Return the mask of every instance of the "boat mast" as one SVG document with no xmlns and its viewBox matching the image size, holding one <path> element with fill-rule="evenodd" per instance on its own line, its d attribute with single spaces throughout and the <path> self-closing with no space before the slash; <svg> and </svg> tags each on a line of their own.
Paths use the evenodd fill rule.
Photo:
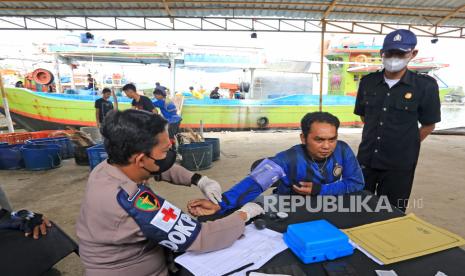
<svg viewBox="0 0 465 276">
<path fill-rule="evenodd" d="M 174 96 L 176 93 L 176 86 L 175 88 L 176 82 L 176 61 L 175 54 L 170 54 L 170 69 L 169 67 L 170 73 L 170 92 L 172 98 L 174 98 Z"/>
<path fill-rule="evenodd" d="M 254 83 L 255 85 L 254 78 L 255 68 L 250 68 L 250 76 L 251 78 L 249 91 L 250 99 L 254 99 Z"/>
<path fill-rule="evenodd" d="M 54 55 L 55 61 L 55 73 L 57 78 L 55 79 L 56 87 L 56 93 L 63 93 L 61 85 L 61 79 L 59 67 L 59 59 L 58 54 L 56 54 Z"/>
<path fill-rule="evenodd" d="M 323 86 L 324 78 L 323 80 L 324 66 L 324 38 L 326 30 L 326 20 L 323 19 L 321 23 L 322 23 L 321 34 L 321 44 L 320 63 L 320 82 L 319 101 L 319 109 L 320 113 L 322 111 L 323 101 Z"/>
<path fill-rule="evenodd" d="M 11 133 L 15 132 L 14 131 L 13 123 L 12 120 L 11 115 L 9 110 L 8 101 L 6 96 L 6 92 L 4 88 L 3 78 L 1 72 L 0 73 L 0 91 L 2 95 L 3 105 L 7 121 L 8 131 Z"/>
</svg>

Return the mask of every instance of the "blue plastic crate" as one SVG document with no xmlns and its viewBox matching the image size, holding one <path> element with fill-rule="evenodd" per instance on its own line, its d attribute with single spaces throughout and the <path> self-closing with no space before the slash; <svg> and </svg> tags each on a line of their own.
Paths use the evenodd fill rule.
<svg viewBox="0 0 465 276">
<path fill-rule="evenodd" d="M 99 144 L 97 145 L 96 145 L 87 149 L 87 151 L 89 162 L 90 168 L 91 170 L 97 166 L 97 165 L 103 161 L 108 158 L 108 154 L 107 154 L 103 145 L 104 144 Z"/>
<path fill-rule="evenodd" d="M 285 242 L 294 254 L 298 256 L 301 261 L 306 264 L 336 259 L 337 258 L 353 254 L 353 248 L 349 241 L 348 236 L 343 232 L 325 220 L 318 220 L 302 223 L 289 225 L 287 231 L 283 237 Z"/>
</svg>

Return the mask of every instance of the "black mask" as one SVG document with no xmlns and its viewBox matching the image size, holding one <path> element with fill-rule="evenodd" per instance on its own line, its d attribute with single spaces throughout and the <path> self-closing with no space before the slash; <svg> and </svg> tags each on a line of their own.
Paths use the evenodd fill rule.
<svg viewBox="0 0 465 276">
<path fill-rule="evenodd" d="M 159 170 L 154 172 L 149 170 L 144 167 L 143 168 L 152 175 L 155 176 L 159 175 L 164 172 L 171 168 L 174 164 L 176 160 L 176 151 L 175 151 L 171 149 L 167 151 L 166 156 L 164 159 L 158 159 L 160 160 L 155 159 L 150 156 L 147 156 L 151 159 L 155 161 L 154 162 L 159 168 Z"/>
</svg>

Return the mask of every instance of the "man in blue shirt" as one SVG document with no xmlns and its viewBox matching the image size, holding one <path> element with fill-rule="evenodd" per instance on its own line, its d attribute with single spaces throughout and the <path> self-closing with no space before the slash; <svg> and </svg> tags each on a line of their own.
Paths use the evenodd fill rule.
<svg viewBox="0 0 465 276">
<path fill-rule="evenodd" d="M 161 90 L 166 93 L 167 89 L 166 87 L 161 85 L 160 82 L 156 82 L 155 86 L 155 90 Z"/>
<path fill-rule="evenodd" d="M 342 141 L 338 141 L 338 130 L 340 123 L 338 118 L 327 112 L 313 112 L 305 115 L 301 121 L 302 132 L 300 136 L 302 143 L 294 146 L 287 150 L 279 153 L 273 157 L 264 159 L 252 171 L 249 175 L 223 194 L 222 201 L 218 206 L 206 200 L 195 200 L 189 203 L 189 211 L 194 215 L 207 215 L 217 212 L 222 213 L 240 206 L 253 200 L 274 184 L 278 182 L 277 188 L 273 192 L 282 195 L 291 195 L 295 194 L 306 195 L 339 195 L 359 191 L 364 188 L 364 181 L 362 171 L 354 154 L 349 145 Z"/>
<path fill-rule="evenodd" d="M 174 103 L 170 100 L 166 98 L 166 90 L 155 88 L 153 93 L 154 97 L 153 104 L 154 106 L 160 109 L 162 115 L 168 122 L 168 129 L 169 137 L 173 144 L 179 131 L 179 127 L 182 120 L 181 116 L 177 115 L 177 109 Z"/>
</svg>

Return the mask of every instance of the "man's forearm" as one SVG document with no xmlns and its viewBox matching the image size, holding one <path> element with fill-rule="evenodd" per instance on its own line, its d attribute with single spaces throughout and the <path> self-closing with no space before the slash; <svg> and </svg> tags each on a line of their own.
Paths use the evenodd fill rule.
<svg viewBox="0 0 465 276">
<path fill-rule="evenodd" d="M 243 216 L 244 212 L 235 212 L 235 213 L 220 219 L 213 221 L 202 223 L 202 227 L 200 232 L 195 240 L 187 250 L 187 251 L 202 252 L 209 252 L 225 248 L 231 246 L 243 233 L 245 229 L 245 225 Z"/>
<path fill-rule="evenodd" d="M 219 203 L 221 209 L 218 213 L 224 213 L 229 210 L 237 208 L 243 205 L 256 199 L 263 191 L 261 187 L 249 176 L 248 176 L 242 180 L 227 191 L 223 193 L 223 201 Z"/>
<path fill-rule="evenodd" d="M 194 174 L 194 173 L 177 164 L 174 164 L 170 169 L 162 173 L 161 177 L 161 181 L 162 180 L 178 185 L 190 186 L 192 184 L 191 181 Z"/>
<path fill-rule="evenodd" d="M 96 123 L 98 127 L 100 125 L 99 118 L 99 109 L 96 109 Z"/>
<path fill-rule="evenodd" d="M 117 97 L 115 93 L 114 88 L 112 88 L 111 91 L 112 95 L 114 99 L 114 110 L 118 110 L 118 102 Z"/>
<path fill-rule="evenodd" d="M 435 124 L 431 124 L 433 125 L 422 125 L 420 128 L 420 141 L 423 141 L 428 135 L 432 133 L 432 132 L 435 128 Z"/>
</svg>

